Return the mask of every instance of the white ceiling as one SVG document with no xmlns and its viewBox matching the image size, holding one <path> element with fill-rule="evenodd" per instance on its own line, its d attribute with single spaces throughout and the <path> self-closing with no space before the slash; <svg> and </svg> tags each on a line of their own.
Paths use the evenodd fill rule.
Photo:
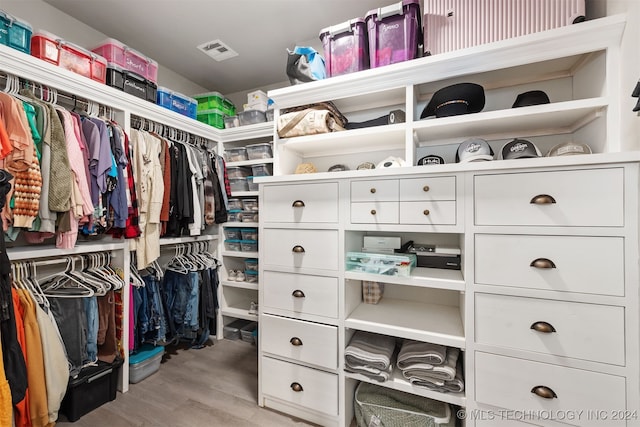
<svg viewBox="0 0 640 427">
<path fill-rule="evenodd" d="M 225 94 L 245 91 L 286 81 L 286 49 L 302 43 L 320 48 L 319 34 L 321 29 L 358 17 L 364 18 L 368 11 L 393 3 L 393 0 L 44 0 L 49 4 L 95 29 L 143 53 L 161 64 L 204 88 Z M 219 63 L 198 50 L 195 46 L 219 38 L 240 55 Z"/>
</svg>

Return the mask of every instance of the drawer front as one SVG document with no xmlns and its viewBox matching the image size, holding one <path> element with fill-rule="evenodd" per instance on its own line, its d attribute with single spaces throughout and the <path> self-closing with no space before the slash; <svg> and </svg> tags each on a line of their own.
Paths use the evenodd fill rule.
<svg viewBox="0 0 640 427">
<path fill-rule="evenodd" d="M 263 197 L 261 201 L 260 216 L 264 222 L 286 222 L 291 223 L 306 222 L 333 223 L 338 222 L 338 183 L 311 183 L 302 185 L 264 185 L 263 190 Z"/>
<path fill-rule="evenodd" d="M 400 224 L 406 224 L 435 225 L 456 225 L 456 201 L 434 201 L 432 202 L 400 202 Z"/>
<path fill-rule="evenodd" d="M 397 201 L 399 200 L 399 180 L 374 180 L 370 181 L 351 181 L 351 202 Z"/>
<path fill-rule="evenodd" d="M 475 360 L 476 400 L 481 403 L 519 411 L 548 411 L 553 414 L 565 411 L 583 411 L 583 417 L 563 421 L 573 425 L 590 426 L 602 426 L 604 421 L 585 416 L 588 409 L 596 409 L 608 414 L 617 413 L 626 409 L 625 378 L 611 375 L 496 355 L 476 351 Z M 532 390 L 539 390 L 541 386 L 551 389 L 556 397 L 545 398 L 533 393 Z M 616 424 L 610 417 L 606 425 L 625 425 L 624 421 Z"/>
<path fill-rule="evenodd" d="M 280 266 L 298 268 L 309 268 L 329 270 L 338 270 L 338 230 L 311 230 L 289 229 L 263 229 L 264 244 L 269 246 L 263 251 L 264 265 Z"/>
<path fill-rule="evenodd" d="M 317 276 L 268 271 L 263 271 L 262 281 L 265 311 L 272 308 L 300 314 L 310 314 L 335 319 L 338 315 L 338 279 L 334 277 Z M 302 291 L 302 296 L 298 291 Z"/>
<path fill-rule="evenodd" d="M 400 180 L 400 201 L 420 201 L 443 200 L 456 200 L 456 177 L 424 177 L 426 178 L 408 179 Z"/>
<path fill-rule="evenodd" d="M 619 227 L 624 225 L 624 180 L 622 168 L 545 172 L 475 176 L 474 181 L 475 205 L 475 225 L 572 226 L 602 226 Z"/>
<path fill-rule="evenodd" d="M 507 235 L 475 234 L 475 283 L 484 284 L 559 291 L 620 296 L 624 296 L 624 239 L 619 237 Z"/>
<path fill-rule="evenodd" d="M 357 203 L 351 203 L 351 223 L 366 224 L 397 224 L 399 220 L 399 207 L 398 202 L 361 202 Z"/>
<path fill-rule="evenodd" d="M 331 415 L 338 415 L 338 378 L 337 374 L 332 374 L 299 365 L 278 360 L 267 357 L 262 357 L 262 389 L 265 394 L 307 408 Z"/>
<path fill-rule="evenodd" d="M 338 340 L 337 327 L 274 316 L 265 315 L 261 318 L 262 326 L 261 346 L 263 351 L 305 363 L 313 364 L 330 369 L 337 369 L 338 357 L 338 349 L 337 344 Z"/>
<path fill-rule="evenodd" d="M 623 366 L 625 364 L 624 307 L 569 302 L 541 299 L 477 293 L 475 297 L 475 338 L 478 343 L 511 348 Z"/>
</svg>

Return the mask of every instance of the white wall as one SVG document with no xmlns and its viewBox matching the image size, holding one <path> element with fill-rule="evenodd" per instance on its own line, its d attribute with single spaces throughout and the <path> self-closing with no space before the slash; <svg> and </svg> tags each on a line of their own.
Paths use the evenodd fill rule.
<svg viewBox="0 0 640 427">
<path fill-rule="evenodd" d="M 41 0 L 1 0 L 0 5 L 1 9 L 29 23 L 35 31 L 42 30 L 55 34 L 65 40 L 86 48 L 94 47 L 109 36 L 102 33 L 73 18 Z M 159 64 L 158 73 L 158 85 L 163 86 L 184 94 L 190 94 L 206 92 L 206 89 L 190 81 L 169 69 Z M 126 44 L 126 40 L 121 41 Z"/>
</svg>

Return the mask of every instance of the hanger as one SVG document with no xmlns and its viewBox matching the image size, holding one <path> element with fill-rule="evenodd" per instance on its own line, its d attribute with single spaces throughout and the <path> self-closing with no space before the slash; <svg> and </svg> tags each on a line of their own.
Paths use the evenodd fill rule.
<svg viewBox="0 0 640 427">
<path fill-rule="evenodd" d="M 40 283 L 41 288 L 45 296 L 50 297 L 70 298 L 83 297 L 92 297 L 96 292 L 90 287 L 69 272 L 75 268 L 75 263 L 72 257 L 67 257 L 67 264 L 65 270 L 46 277 Z"/>
</svg>

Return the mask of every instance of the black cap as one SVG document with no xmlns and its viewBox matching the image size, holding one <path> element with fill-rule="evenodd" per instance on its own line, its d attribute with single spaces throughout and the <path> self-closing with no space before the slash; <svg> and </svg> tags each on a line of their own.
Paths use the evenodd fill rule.
<svg viewBox="0 0 640 427">
<path fill-rule="evenodd" d="M 443 117 L 459 115 L 479 112 L 484 108 L 485 102 L 485 96 L 483 87 L 474 83 L 459 83 L 437 90 L 427 105 L 422 112 L 420 118 L 422 119 L 430 116 Z"/>
<path fill-rule="evenodd" d="M 549 97 L 544 91 L 538 90 L 531 90 L 533 91 L 524 92 L 519 94 L 511 107 L 513 108 L 536 105 L 542 104 L 546 104 L 550 103 Z"/>
<path fill-rule="evenodd" d="M 488 161 L 493 160 L 494 153 L 487 141 L 481 138 L 469 138 L 461 143 L 458 148 L 456 155 L 456 162 L 462 163 L 467 162 L 484 160 Z"/>
<path fill-rule="evenodd" d="M 542 155 L 538 148 L 531 142 L 527 140 L 521 139 L 516 138 L 511 141 L 504 144 L 501 150 L 502 158 L 506 160 L 511 159 L 528 158 L 532 158 L 541 157 Z"/>
<path fill-rule="evenodd" d="M 444 159 L 440 156 L 434 155 L 428 155 L 423 157 L 418 160 L 417 165 L 430 165 L 441 164 L 445 164 L 445 163 Z"/>
</svg>

